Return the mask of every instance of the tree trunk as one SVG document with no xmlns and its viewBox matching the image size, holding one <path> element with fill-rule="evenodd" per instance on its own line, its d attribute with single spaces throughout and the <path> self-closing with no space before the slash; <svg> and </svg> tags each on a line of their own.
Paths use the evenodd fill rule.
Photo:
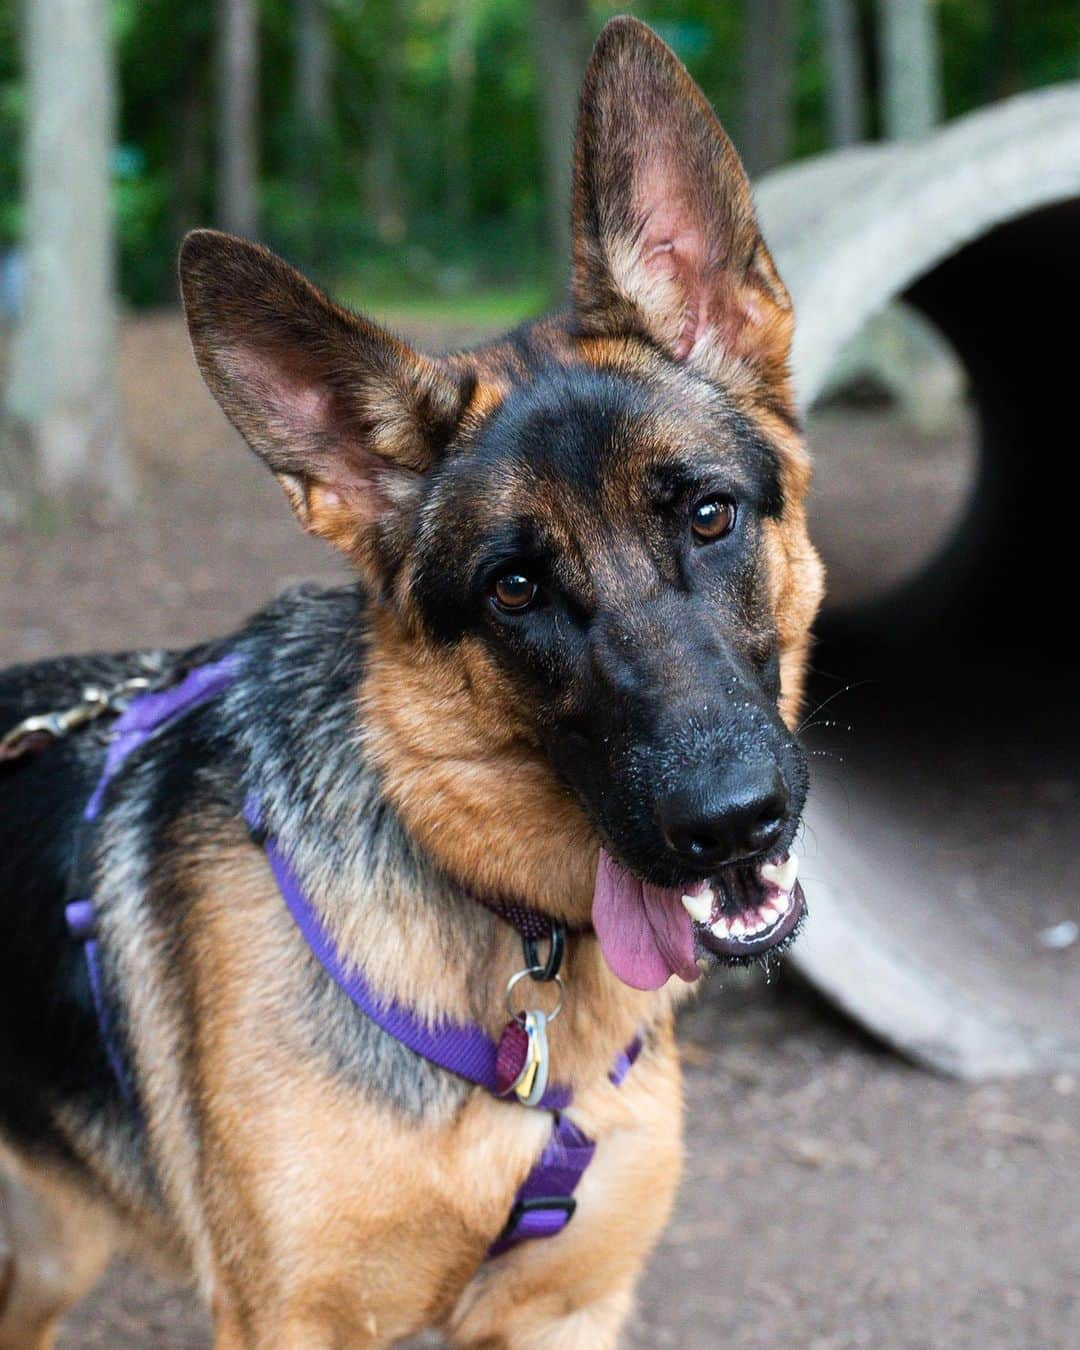
<svg viewBox="0 0 1080 1350">
<path fill-rule="evenodd" d="M 983 76 L 979 103 L 989 103 L 1002 100 L 1020 92 L 1024 86 L 1022 53 L 1020 37 L 1024 21 L 1020 11 L 1022 7 L 1021 0 L 998 0 L 990 9 L 988 30 L 982 62 Z"/>
<path fill-rule="evenodd" d="M 469 118 L 475 75 L 475 0 L 458 0 L 451 14 L 448 44 L 450 91 L 446 122 L 447 144 L 447 204 L 449 216 L 456 230 L 461 231 L 466 228 L 469 213 L 470 193 L 468 140 Z"/>
<path fill-rule="evenodd" d="M 366 183 L 368 208 L 380 237 L 386 242 L 397 243 L 404 237 L 406 225 L 399 170 L 399 125 L 400 69 L 403 34 L 409 18 L 410 0 L 396 0 L 386 8 L 384 30 L 381 35 L 381 49 L 376 69 L 376 82 L 369 120 L 369 136 L 366 160 Z"/>
<path fill-rule="evenodd" d="M 313 141 L 319 141 L 325 133 L 330 117 L 331 46 L 327 10 L 327 0 L 296 0 L 295 19 L 295 119 Z"/>
<path fill-rule="evenodd" d="M 907 139 L 926 135 L 942 118 L 942 78 L 936 19 L 930 0 L 878 0 L 878 36 L 881 72 L 883 128 L 888 139 Z"/>
<path fill-rule="evenodd" d="M 258 229 L 257 177 L 257 136 L 258 54 L 256 0 L 218 0 L 218 221 L 224 229 L 246 237 L 254 237 Z"/>
<path fill-rule="evenodd" d="M 318 272 L 325 253 L 324 202 L 327 185 L 327 163 L 332 133 L 332 49 L 327 10 L 328 0 L 295 0 L 294 65 L 294 99 L 293 180 L 303 202 L 302 220 L 304 263 Z"/>
<path fill-rule="evenodd" d="M 200 206 L 201 189 L 205 180 L 211 118 L 206 89 L 202 82 L 192 80 L 183 93 L 176 114 L 177 123 L 174 147 L 172 192 L 170 205 L 172 238 L 179 240 L 189 230 L 205 219 Z"/>
<path fill-rule="evenodd" d="M 865 84 L 856 8 L 853 0 L 822 0 L 827 85 L 826 90 L 829 145 L 837 148 L 857 143 L 864 138 L 864 112 Z"/>
<path fill-rule="evenodd" d="M 587 0 L 532 0 L 533 53 L 539 104 L 543 158 L 547 233 L 553 275 L 565 274 L 569 266 L 572 163 L 578 92 L 588 55 L 591 35 Z"/>
<path fill-rule="evenodd" d="M 113 76 L 105 0 L 26 0 L 23 31 L 28 102 L 24 154 L 26 288 L 24 309 L 15 339 L 0 438 L 0 514 L 11 520 L 25 515 L 39 495 L 65 497 L 68 506 L 81 497 L 117 508 L 131 503 L 132 477 L 122 438 L 116 380 L 116 330 L 109 160 L 113 130 Z"/>
<path fill-rule="evenodd" d="M 790 157 L 794 134 L 794 75 L 797 31 L 795 0 L 748 0 L 745 11 L 740 151 L 750 176 L 757 176 L 785 162 Z"/>
</svg>

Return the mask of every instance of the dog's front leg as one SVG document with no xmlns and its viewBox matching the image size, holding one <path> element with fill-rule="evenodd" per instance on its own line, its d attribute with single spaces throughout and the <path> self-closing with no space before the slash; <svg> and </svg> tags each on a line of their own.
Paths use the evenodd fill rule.
<svg viewBox="0 0 1080 1350">
<path fill-rule="evenodd" d="M 463 1340 L 454 1337 L 451 1344 L 464 1350 L 615 1350 L 621 1330 L 633 1304 L 633 1279 L 624 1288 L 613 1290 L 604 1297 L 580 1308 L 560 1313 L 550 1306 L 524 1307 L 515 1313 L 506 1327 Z"/>
<path fill-rule="evenodd" d="M 446 1331 L 453 1345 L 466 1350 L 611 1350 L 630 1311 L 638 1277 L 669 1216 L 682 1167 L 682 1105 L 679 1067 L 671 1025 L 660 1028 L 621 1089 L 582 1095 L 579 1110 L 582 1126 L 599 1140 L 596 1155 L 576 1192 L 577 1210 L 568 1227 L 556 1237 L 528 1242 L 483 1267 L 457 1305 Z"/>
<path fill-rule="evenodd" d="M 380 1334 L 377 1316 L 373 1313 L 340 1319 L 329 1306 L 321 1311 L 312 1308 L 283 1311 L 276 1308 L 241 1316 L 233 1306 L 219 1306 L 215 1315 L 214 1350 L 333 1350 L 338 1347 L 360 1350 L 378 1350 L 391 1344 L 396 1337 Z"/>
</svg>

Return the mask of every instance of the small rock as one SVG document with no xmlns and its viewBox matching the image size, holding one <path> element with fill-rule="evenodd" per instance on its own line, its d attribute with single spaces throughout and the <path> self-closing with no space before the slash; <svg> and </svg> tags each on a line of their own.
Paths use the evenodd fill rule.
<svg viewBox="0 0 1080 1350">
<path fill-rule="evenodd" d="M 1080 926 L 1074 920 L 1065 920 L 1041 930 L 1039 934 L 1039 942 L 1049 950 L 1063 950 L 1073 945 L 1080 936 Z"/>
</svg>

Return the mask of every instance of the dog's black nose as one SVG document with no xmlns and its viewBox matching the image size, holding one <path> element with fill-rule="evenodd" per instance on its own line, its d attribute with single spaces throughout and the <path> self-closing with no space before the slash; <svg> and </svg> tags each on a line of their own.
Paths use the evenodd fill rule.
<svg viewBox="0 0 1080 1350">
<path fill-rule="evenodd" d="M 778 769 L 773 764 L 755 765 L 738 764 L 720 773 L 704 787 L 699 784 L 679 790 L 660 801 L 656 812 L 665 841 L 690 866 L 720 866 L 768 850 L 784 832 L 790 796 Z"/>
</svg>

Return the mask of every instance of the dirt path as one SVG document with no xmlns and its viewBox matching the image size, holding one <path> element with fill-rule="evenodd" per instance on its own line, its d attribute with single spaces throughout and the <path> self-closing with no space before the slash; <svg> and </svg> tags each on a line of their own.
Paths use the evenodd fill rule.
<svg viewBox="0 0 1080 1350">
<path fill-rule="evenodd" d="M 774 987 L 714 982 L 682 1027 L 687 1052 L 688 1168 L 675 1219 L 648 1272 L 628 1345 L 828 1350 L 865 1346 L 891 1350 L 1065 1350 L 1080 1343 L 1080 1205 L 1080 1085 L 1072 1077 L 974 1088 L 928 1077 L 873 1046 L 792 981 Z M 342 576 L 330 554 L 298 533 L 276 487 L 231 434 L 195 376 L 177 318 L 168 316 L 126 325 L 122 374 L 144 499 L 136 520 L 121 527 L 82 524 L 47 537 L 6 537 L 0 571 L 0 663 L 81 648 L 186 642 L 227 628 L 289 580 Z M 209 1329 L 189 1296 L 122 1265 L 66 1324 L 62 1348 L 206 1347 Z M 838 420 L 829 424 L 833 464 L 855 463 L 863 429 Z M 954 476 L 944 447 L 925 473 L 928 498 Z"/>
</svg>

